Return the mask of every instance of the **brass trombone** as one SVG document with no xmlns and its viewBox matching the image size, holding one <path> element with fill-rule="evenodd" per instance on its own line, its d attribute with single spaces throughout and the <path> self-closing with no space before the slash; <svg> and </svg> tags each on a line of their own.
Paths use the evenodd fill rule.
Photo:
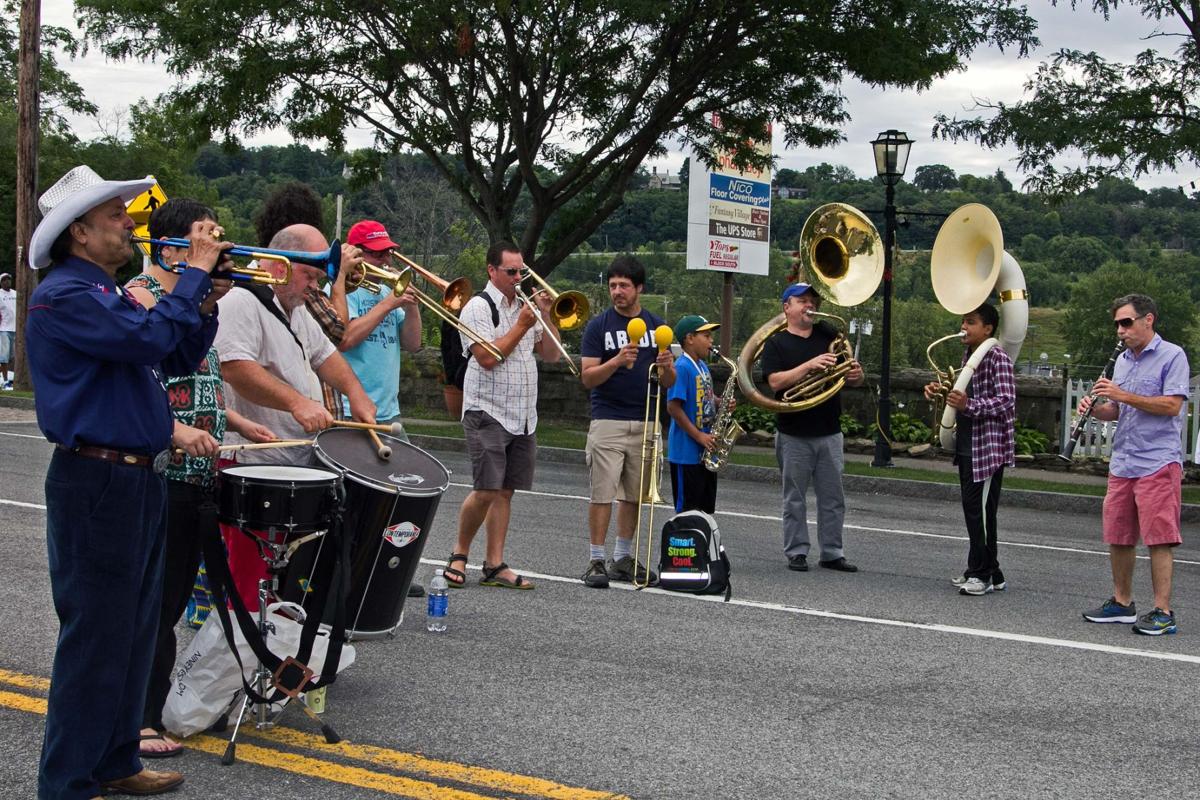
<svg viewBox="0 0 1200 800">
<path fill-rule="evenodd" d="M 428 280 L 437 279 L 434 275 L 392 249 L 388 254 L 394 260 L 404 265 L 399 269 L 373 265 L 363 260 L 357 272 L 347 275 L 346 285 L 347 291 L 361 288 L 376 294 L 380 293 L 385 286 L 396 298 L 411 289 L 416 299 L 432 313 L 447 322 L 473 342 L 479 345 L 498 362 L 504 361 L 504 356 L 491 341 L 459 320 L 446 303 L 450 288 L 459 281 L 448 283 L 443 291 L 443 300 L 439 302 L 412 284 L 413 275 L 420 274 Z M 460 306 L 466 303 L 464 299 Z"/>
<path fill-rule="evenodd" d="M 237 245 L 222 252 L 232 258 L 246 258 L 258 261 L 277 261 L 285 264 L 286 270 L 283 278 L 277 278 L 269 271 L 236 264 L 230 268 L 229 273 L 232 279 L 267 285 L 281 285 L 289 282 L 293 264 L 298 263 L 322 270 L 331 281 L 336 280 L 341 264 L 341 244 L 335 240 L 327 251 L 300 251 L 278 250 Z M 133 236 L 130 242 L 149 244 L 155 264 L 168 271 L 182 273 L 188 266 L 186 260 L 170 264 L 163 258 L 161 248 L 167 246 L 185 249 L 190 249 L 190 241 L 182 238 L 165 238 L 157 239 Z M 219 276 L 227 274 L 222 270 L 214 273 Z"/>
<path fill-rule="evenodd" d="M 638 507 L 635 525 L 635 540 L 633 550 L 634 563 L 632 581 L 636 589 L 644 588 L 650 584 L 651 559 L 654 537 L 654 506 L 663 502 L 659 490 L 662 472 L 663 446 L 660 421 L 662 395 L 657 362 L 649 365 L 642 441 Z M 654 337 L 659 353 L 669 348 L 675 336 L 672 330 L 668 325 L 662 325 L 654 330 Z M 644 548 L 644 559 L 639 558 L 643 549 L 642 516 L 645 505 L 649 505 Z M 645 570 L 639 581 L 638 568 L 640 562 Z"/>
<path fill-rule="evenodd" d="M 405 256 L 397 250 L 388 251 L 392 258 L 411 270 L 417 275 L 436 288 L 442 294 L 441 305 L 447 310 L 457 315 L 473 293 L 473 287 L 469 279 L 465 277 L 461 277 L 448 281 L 431 272 Z"/>
<path fill-rule="evenodd" d="M 580 377 L 580 371 L 570 356 L 559 338 L 548 332 L 544 332 L 544 336 L 549 336 L 565 361 L 573 375 Z M 515 296 L 531 310 L 539 319 L 535 327 L 543 325 L 540 319 L 541 311 L 529 296 L 523 290 L 519 283 L 515 288 Z M 550 312 L 557 321 L 553 305 Z M 538 290 L 542 291 L 548 291 L 552 297 L 558 297 L 549 290 Z M 586 307 L 586 297 L 584 301 Z"/>
<path fill-rule="evenodd" d="M 571 331 L 587 322 L 590 314 L 590 305 L 585 295 L 579 291 L 569 290 L 561 293 L 556 291 L 528 265 L 522 265 L 522 281 L 530 281 L 539 285 L 552 299 L 551 316 L 556 326 L 563 331 Z"/>
</svg>

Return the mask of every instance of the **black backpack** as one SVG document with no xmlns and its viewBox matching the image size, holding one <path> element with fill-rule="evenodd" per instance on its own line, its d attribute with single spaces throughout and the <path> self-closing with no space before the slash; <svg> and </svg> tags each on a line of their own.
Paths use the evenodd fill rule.
<svg viewBox="0 0 1200 800">
<path fill-rule="evenodd" d="M 730 563 L 720 540 L 719 528 L 715 519 L 705 512 L 692 510 L 678 513 L 663 524 L 661 543 L 659 571 L 659 587 L 664 589 L 699 594 L 724 594 L 726 603 L 731 598 Z"/>
<path fill-rule="evenodd" d="M 472 355 L 463 355 L 460 344 L 459 331 L 448 321 L 443 320 L 441 327 L 441 352 L 444 372 L 448 382 L 459 389 L 463 389 L 467 367 Z M 474 295 L 483 297 L 491 309 L 492 322 L 494 328 L 499 326 L 499 311 L 491 297 L 486 292 L 481 290 Z"/>
</svg>

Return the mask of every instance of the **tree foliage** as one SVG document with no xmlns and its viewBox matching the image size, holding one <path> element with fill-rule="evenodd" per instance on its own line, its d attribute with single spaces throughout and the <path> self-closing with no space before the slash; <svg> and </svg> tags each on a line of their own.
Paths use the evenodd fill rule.
<svg viewBox="0 0 1200 800">
<path fill-rule="evenodd" d="M 1110 62 L 1094 52 L 1062 49 L 1041 65 L 1026 85 L 1027 98 L 1014 103 L 981 101 L 976 107 L 991 113 L 989 117 L 958 118 L 939 114 L 933 135 L 953 141 L 972 140 L 991 148 L 1012 144 L 1018 148 L 1020 170 L 1031 173 L 1026 185 L 1043 191 L 1070 194 L 1112 175 L 1141 176 L 1152 172 L 1175 169 L 1185 164 L 1200 165 L 1200 4 L 1175 0 L 1126 0 L 1145 17 L 1163 23 L 1165 30 L 1155 35 L 1180 41 L 1172 57 L 1150 48 L 1140 53 L 1131 64 Z M 1080 168 L 1061 169 L 1055 159 L 1071 149 L 1082 153 L 1087 163 Z M 1108 17 L 1122 0 L 1090 0 L 1093 11 Z M 1071 0 L 1072 8 L 1084 4 L 1079 0 Z"/>
<path fill-rule="evenodd" d="M 970 52 L 988 44 L 1025 51 L 1035 43 L 1033 19 L 1012 0 L 800 0 L 796 2 L 705 0 L 451 0 L 439 3 L 347 0 L 80 0 L 76 6 L 85 29 L 114 57 L 160 58 L 181 81 L 171 95 L 198 137 L 286 126 L 295 136 L 341 144 L 348 124 L 374 130 L 379 155 L 410 149 L 424 154 L 462 198 L 492 239 L 513 238 L 544 272 L 578 247 L 618 206 L 644 158 L 659 153 L 669 137 L 713 163 L 726 150 L 740 166 L 762 162 L 748 143 L 765 138 L 772 120 L 781 125 L 788 145 L 817 147 L 838 141 L 847 116 L 839 85 L 851 76 L 872 85 L 925 88 L 936 78 L 961 68 Z M 521 196 L 528 197 L 528 211 L 516 226 Z"/>
</svg>

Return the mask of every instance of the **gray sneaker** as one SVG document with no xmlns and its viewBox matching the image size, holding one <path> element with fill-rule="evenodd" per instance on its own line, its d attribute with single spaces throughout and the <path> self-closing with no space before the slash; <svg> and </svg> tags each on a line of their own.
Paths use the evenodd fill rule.
<svg viewBox="0 0 1200 800">
<path fill-rule="evenodd" d="M 984 595 L 993 591 L 993 587 L 990 581 L 986 582 L 978 578 L 973 577 L 966 580 L 959 589 L 959 593 L 963 595 L 980 596 Z"/>
<path fill-rule="evenodd" d="M 607 567 L 608 575 L 611 580 L 626 582 L 634 582 L 635 561 L 632 556 L 625 556 L 618 560 L 609 560 Z M 647 569 L 643 564 L 636 563 L 637 584 L 652 585 L 657 584 L 658 578 L 657 573 L 653 570 L 649 570 L 647 579 Z"/>
<path fill-rule="evenodd" d="M 608 588 L 609 584 L 609 576 L 604 563 L 602 559 L 590 560 L 588 568 L 582 576 L 582 580 L 585 585 L 591 588 Z"/>
</svg>

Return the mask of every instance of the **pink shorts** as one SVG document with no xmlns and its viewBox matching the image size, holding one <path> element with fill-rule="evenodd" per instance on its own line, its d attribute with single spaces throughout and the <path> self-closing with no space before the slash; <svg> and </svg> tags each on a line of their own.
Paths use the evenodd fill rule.
<svg viewBox="0 0 1200 800">
<path fill-rule="evenodd" d="M 1151 475 L 1139 478 L 1123 478 L 1110 475 L 1103 507 L 1103 539 L 1106 544 L 1122 546 L 1136 546 L 1140 538 L 1146 546 L 1177 545 L 1182 542 L 1180 528 L 1182 468 L 1179 463 L 1170 463 Z"/>
</svg>

